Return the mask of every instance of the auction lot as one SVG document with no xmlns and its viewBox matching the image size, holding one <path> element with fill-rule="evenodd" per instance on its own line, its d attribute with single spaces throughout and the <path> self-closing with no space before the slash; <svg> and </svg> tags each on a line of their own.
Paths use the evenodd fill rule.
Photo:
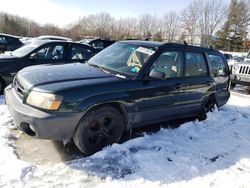
<svg viewBox="0 0 250 188">
<path fill-rule="evenodd" d="M 169 128 L 165 125 L 158 132 L 148 128 L 142 131 L 139 130 L 134 133 L 133 139 L 127 139 L 126 135 L 123 142 L 112 146 L 89 157 L 84 157 L 76 148 L 73 144 L 69 144 L 64 147 L 62 143 L 53 141 L 34 139 L 27 136 L 21 133 L 13 127 L 11 118 L 1 98 L 0 117 L 1 122 L 0 127 L 0 162 L 1 166 L 0 173 L 0 187 L 8 185 L 12 187 L 18 187 L 22 186 L 31 187 L 43 186 L 44 187 L 60 187 L 64 186 L 79 187 L 94 187 L 92 186 L 105 187 L 115 186 L 124 187 L 137 187 L 141 186 L 156 187 L 160 186 L 173 187 L 212 187 L 214 186 L 219 187 L 223 186 L 232 187 L 249 187 L 250 183 L 250 155 L 249 151 L 250 133 L 250 96 L 248 95 L 245 87 L 236 87 L 231 93 L 230 101 L 217 112 L 209 113 L 207 120 L 201 122 L 195 121 L 191 121 L 184 123 L 179 127 L 174 129 Z"/>
</svg>

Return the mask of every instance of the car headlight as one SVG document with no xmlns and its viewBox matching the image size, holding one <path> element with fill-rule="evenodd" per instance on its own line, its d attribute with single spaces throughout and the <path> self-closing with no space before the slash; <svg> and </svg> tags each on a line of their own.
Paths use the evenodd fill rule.
<svg viewBox="0 0 250 188">
<path fill-rule="evenodd" d="M 234 70 L 237 70 L 239 67 L 239 65 L 234 65 Z"/>
<path fill-rule="evenodd" d="M 49 110 L 58 110 L 62 102 L 63 98 L 64 97 L 48 93 L 44 93 L 35 91 L 31 91 L 26 101 L 26 103 L 32 106 L 33 106 L 44 109 Z"/>
</svg>

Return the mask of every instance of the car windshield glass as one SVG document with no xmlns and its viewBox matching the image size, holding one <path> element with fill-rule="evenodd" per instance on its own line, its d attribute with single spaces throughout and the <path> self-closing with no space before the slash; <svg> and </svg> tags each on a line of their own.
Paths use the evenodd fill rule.
<svg viewBox="0 0 250 188">
<path fill-rule="evenodd" d="M 118 74 L 130 76 L 133 76 L 137 74 L 140 70 L 149 57 L 155 53 L 154 49 L 152 48 L 139 46 L 131 44 L 121 43 L 118 42 L 110 46 L 99 53 L 89 60 L 89 63 L 97 66 L 104 69 L 112 71 Z"/>
<path fill-rule="evenodd" d="M 88 44 L 91 40 L 89 39 L 83 39 L 79 42 Z"/>
<path fill-rule="evenodd" d="M 12 52 L 11 55 L 18 57 L 22 57 L 26 55 L 32 51 L 40 45 L 37 44 L 30 44 L 26 45 Z"/>
<path fill-rule="evenodd" d="M 247 57 L 245 58 L 250 59 L 250 52 L 249 50 Z"/>
</svg>

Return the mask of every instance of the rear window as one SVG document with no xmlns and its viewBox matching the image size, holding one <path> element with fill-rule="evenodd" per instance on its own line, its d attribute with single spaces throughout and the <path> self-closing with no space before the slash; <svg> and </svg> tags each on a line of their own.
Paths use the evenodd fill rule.
<svg viewBox="0 0 250 188">
<path fill-rule="evenodd" d="M 199 53 L 194 53 L 189 52 L 185 53 L 185 55 L 186 71 L 185 76 L 189 77 L 206 76 L 208 75 L 207 67 L 205 58 L 203 54 Z"/>
<path fill-rule="evenodd" d="M 213 76 L 226 76 L 228 71 L 227 72 L 227 68 L 224 61 L 222 57 L 218 55 L 209 54 L 209 60 L 211 64 L 213 73 Z"/>
</svg>

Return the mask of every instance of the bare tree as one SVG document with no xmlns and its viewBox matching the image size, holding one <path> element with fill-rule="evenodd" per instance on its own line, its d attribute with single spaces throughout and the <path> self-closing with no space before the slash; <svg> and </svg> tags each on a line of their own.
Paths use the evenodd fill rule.
<svg viewBox="0 0 250 188">
<path fill-rule="evenodd" d="M 163 23 L 163 34 L 164 39 L 165 39 L 170 42 L 171 41 L 175 40 L 177 35 L 178 35 L 178 31 L 180 26 L 179 24 L 180 18 L 176 12 L 172 11 L 173 12 L 168 13 L 163 16 L 162 25 Z"/>
<path fill-rule="evenodd" d="M 204 44 L 211 44 L 212 35 L 213 35 L 215 31 L 219 28 L 224 21 L 227 16 L 227 5 L 220 0 L 213 0 L 197 1 L 197 0 L 193 3 L 199 4 L 198 15 L 199 32 L 201 39 L 201 43 Z"/>
<path fill-rule="evenodd" d="M 149 14 L 145 14 L 141 16 L 139 20 L 139 29 L 141 38 L 152 38 L 152 37 L 156 30 L 157 30 L 155 22 L 156 24 L 156 19 L 155 17 Z"/>
<path fill-rule="evenodd" d="M 93 15 L 89 15 L 85 21 L 86 21 L 84 26 L 87 27 L 87 30 L 92 32 L 94 36 L 97 36 L 105 38 L 106 37 L 110 37 L 112 33 L 112 28 L 114 23 L 114 19 L 110 14 L 106 13 L 98 13 L 100 14 Z"/>
<path fill-rule="evenodd" d="M 135 18 L 127 17 L 129 18 L 118 19 L 120 20 L 116 21 L 116 32 L 114 36 L 114 38 L 119 39 L 128 39 L 137 38 L 138 32 L 138 20 L 139 19 Z"/>
<path fill-rule="evenodd" d="M 182 17 L 181 15 L 182 22 L 183 28 L 184 26 L 184 32 L 185 30 L 188 34 L 188 37 L 185 38 L 188 39 L 189 42 L 194 43 L 195 41 L 195 37 L 198 31 L 198 18 L 199 14 L 200 3 L 195 2 L 197 1 L 192 1 L 182 12 Z"/>
</svg>

